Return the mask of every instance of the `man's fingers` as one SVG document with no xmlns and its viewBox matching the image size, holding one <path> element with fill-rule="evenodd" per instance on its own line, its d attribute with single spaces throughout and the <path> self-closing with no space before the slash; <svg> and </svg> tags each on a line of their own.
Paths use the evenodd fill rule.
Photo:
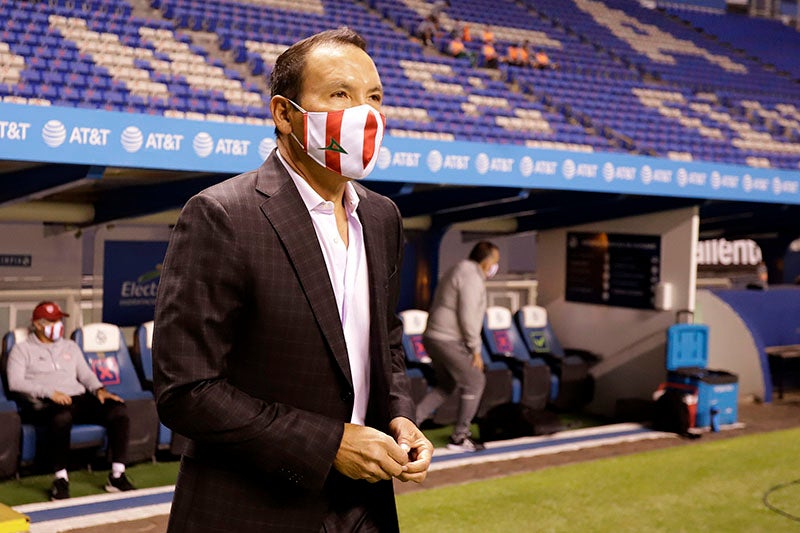
<svg viewBox="0 0 800 533">
<path fill-rule="evenodd" d="M 405 464 L 409 462 L 408 453 L 389 436 L 372 428 L 350 424 L 345 424 L 345 431 L 333 466 L 345 475 L 354 479 L 362 479 L 373 482 L 398 476 L 403 472 Z"/>
<path fill-rule="evenodd" d="M 406 464 L 409 460 L 408 455 L 408 451 L 412 448 L 407 444 L 405 444 L 408 449 L 404 449 L 402 445 L 398 445 L 394 440 L 387 436 L 385 444 L 386 446 L 387 452 L 392 461 L 401 466 Z"/>
</svg>

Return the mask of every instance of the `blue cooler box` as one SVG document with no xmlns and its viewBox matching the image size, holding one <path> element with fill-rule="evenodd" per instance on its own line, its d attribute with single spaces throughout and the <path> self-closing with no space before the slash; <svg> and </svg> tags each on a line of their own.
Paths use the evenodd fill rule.
<svg viewBox="0 0 800 533">
<path fill-rule="evenodd" d="M 737 419 L 738 405 L 738 376 L 725 371 L 707 369 L 708 353 L 708 326 L 695 324 L 675 324 L 668 329 L 666 366 L 668 371 L 668 381 L 696 387 L 698 397 L 695 427 L 705 427 L 736 423 Z"/>
</svg>

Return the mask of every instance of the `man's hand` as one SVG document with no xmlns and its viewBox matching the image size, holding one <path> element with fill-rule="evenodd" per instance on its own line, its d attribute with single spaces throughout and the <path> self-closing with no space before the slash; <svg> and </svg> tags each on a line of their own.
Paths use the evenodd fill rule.
<svg viewBox="0 0 800 533">
<path fill-rule="evenodd" d="M 483 372 L 484 366 L 482 355 L 480 351 L 478 351 L 473 353 L 473 357 L 472 366 L 477 368 Z"/>
<path fill-rule="evenodd" d="M 106 400 L 111 400 L 119 402 L 124 404 L 124 400 L 120 397 L 110 392 L 104 388 L 96 390 L 96 395 L 101 404 L 104 404 Z"/>
<path fill-rule="evenodd" d="M 72 398 L 68 395 L 59 391 L 55 391 L 51 394 L 50 399 L 55 403 L 61 405 L 72 405 Z"/>
<path fill-rule="evenodd" d="M 401 448 L 406 451 L 409 460 L 404 471 L 396 477 L 403 482 L 412 481 L 419 483 L 425 480 L 432 458 L 434 449 L 432 444 L 412 421 L 404 417 L 396 417 L 390 423 L 390 430 Z"/>
<path fill-rule="evenodd" d="M 387 480 L 402 474 L 409 459 L 406 452 L 388 435 L 373 428 L 349 423 L 345 423 L 344 433 L 334 461 L 334 467 L 341 473 L 353 479 L 363 479 L 372 483 L 382 480 Z"/>
</svg>

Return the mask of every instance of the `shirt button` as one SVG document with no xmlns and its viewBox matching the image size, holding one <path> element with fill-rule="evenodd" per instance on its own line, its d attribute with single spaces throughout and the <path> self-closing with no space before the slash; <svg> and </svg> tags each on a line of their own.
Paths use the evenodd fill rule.
<svg viewBox="0 0 800 533">
<path fill-rule="evenodd" d="M 353 397 L 353 393 L 350 391 L 346 391 L 341 394 L 341 399 L 346 402 L 351 400 Z"/>
<path fill-rule="evenodd" d="M 338 237 L 334 237 L 333 240 L 334 243 L 337 244 L 338 244 L 339 241 Z"/>
</svg>

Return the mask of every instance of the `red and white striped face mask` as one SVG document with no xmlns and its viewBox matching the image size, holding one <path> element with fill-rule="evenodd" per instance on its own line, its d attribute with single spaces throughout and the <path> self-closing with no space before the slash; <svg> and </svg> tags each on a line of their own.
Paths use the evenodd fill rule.
<svg viewBox="0 0 800 533">
<path fill-rule="evenodd" d="M 292 131 L 291 135 L 309 156 L 322 166 L 347 178 L 358 179 L 366 177 L 374 168 L 384 135 L 386 116 L 367 104 L 361 105 L 337 111 L 325 112 L 308 112 L 293 101 L 289 100 L 304 116 L 304 142 L 300 142 Z"/>
</svg>

